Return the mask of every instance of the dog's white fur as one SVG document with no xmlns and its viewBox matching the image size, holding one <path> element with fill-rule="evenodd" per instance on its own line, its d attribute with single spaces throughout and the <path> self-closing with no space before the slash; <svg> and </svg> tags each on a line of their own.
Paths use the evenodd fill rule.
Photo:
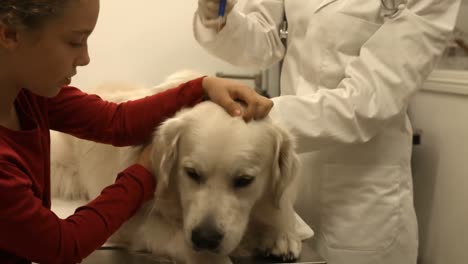
<svg viewBox="0 0 468 264">
<path fill-rule="evenodd" d="M 148 251 L 156 255 L 169 257 L 179 262 L 194 263 L 231 263 L 228 256 L 251 255 L 259 251 L 288 260 L 297 258 L 301 251 L 301 241 L 294 231 L 295 218 L 293 207 L 298 161 L 292 136 L 285 130 L 268 119 L 246 123 L 239 117 L 233 118 L 217 105 L 211 102 L 203 102 L 192 108 L 182 110 L 162 124 L 154 134 L 154 145 L 152 156 L 157 183 L 155 198 L 143 206 L 109 241 L 120 243 L 133 250 Z M 80 140 L 64 134 L 52 132 L 52 193 L 54 197 L 91 199 L 97 196 L 104 187 L 113 183 L 118 172 L 135 162 L 142 147 L 115 148 L 111 146 Z M 184 71 L 169 77 L 165 83 L 151 89 L 137 88 L 126 85 L 107 84 L 98 88 L 95 92 L 105 99 L 117 102 L 139 98 L 163 90 L 199 76 L 191 72 Z M 203 237 L 214 232 L 222 237 L 218 247 L 208 250 L 198 250 L 194 242 L 196 230 L 200 231 Z M 208 235 L 208 242 L 213 237 Z"/>
</svg>

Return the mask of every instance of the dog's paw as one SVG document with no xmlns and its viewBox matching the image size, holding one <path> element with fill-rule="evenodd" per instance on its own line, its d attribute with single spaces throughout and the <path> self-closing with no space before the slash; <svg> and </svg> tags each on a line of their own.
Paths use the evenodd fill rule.
<svg viewBox="0 0 468 264">
<path fill-rule="evenodd" d="M 298 259 L 302 250 L 302 241 L 298 237 L 288 233 L 279 233 L 275 236 L 266 236 L 263 240 L 260 247 L 260 254 L 268 258 L 272 258 L 288 262 L 294 261 Z"/>
</svg>

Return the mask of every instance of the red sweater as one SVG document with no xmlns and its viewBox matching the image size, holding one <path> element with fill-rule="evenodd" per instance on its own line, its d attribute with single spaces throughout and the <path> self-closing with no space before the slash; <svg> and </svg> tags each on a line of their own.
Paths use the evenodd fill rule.
<svg viewBox="0 0 468 264">
<path fill-rule="evenodd" d="M 60 219 L 51 211 L 50 186 L 50 142 L 49 129 L 61 131 L 89 140 L 121 146 L 140 144 L 150 137 L 155 127 L 182 107 L 193 105 L 202 100 L 203 94 L 200 78 L 159 94 L 137 100 L 119 104 L 104 101 L 94 95 L 88 95 L 73 87 L 64 87 L 55 98 L 47 98 L 36 96 L 24 89 L 20 93 L 15 102 L 21 125 L 23 131 L 12 131 L 0 125 L 0 263 L 27 263 L 31 261 L 41 263 L 77 263 L 101 246 L 144 202 L 152 198 L 155 187 L 154 177 L 142 166 L 133 165 L 119 174 L 114 184 L 104 189 L 100 196 L 86 205 L 76 210 L 75 214 L 65 219 Z"/>
</svg>

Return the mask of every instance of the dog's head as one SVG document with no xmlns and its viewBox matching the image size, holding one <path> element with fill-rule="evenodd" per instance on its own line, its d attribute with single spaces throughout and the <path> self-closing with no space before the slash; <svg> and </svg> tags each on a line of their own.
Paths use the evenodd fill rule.
<svg viewBox="0 0 468 264">
<path fill-rule="evenodd" d="M 156 197 L 162 196 L 169 191 L 178 195 L 186 240 L 195 250 L 207 250 L 218 254 L 227 255 L 237 247 L 243 236 L 249 220 L 252 208 L 267 196 L 275 206 L 279 206 L 282 195 L 287 188 L 293 182 L 296 175 L 298 160 L 294 150 L 294 143 L 290 135 L 284 130 L 274 125 L 268 119 L 246 123 L 239 117 L 230 117 L 223 109 L 211 102 L 204 102 L 189 110 L 183 110 L 160 126 L 157 131 L 154 138 L 153 162 L 158 180 L 157 185 Z"/>
</svg>

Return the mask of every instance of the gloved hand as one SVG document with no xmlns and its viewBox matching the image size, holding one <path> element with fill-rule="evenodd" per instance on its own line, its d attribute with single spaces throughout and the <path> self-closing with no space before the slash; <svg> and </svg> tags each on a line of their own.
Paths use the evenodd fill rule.
<svg viewBox="0 0 468 264">
<path fill-rule="evenodd" d="M 218 18 L 219 4 L 220 0 L 198 0 L 198 7 L 197 12 L 203 25 L 206 27 L 216 29 L 218 28 L 219 22 Z M 237 0 L 227 0 L 226 2 L 225 15 L 226 18 L 232 9 L 237 2 Z"/>
</svg>

